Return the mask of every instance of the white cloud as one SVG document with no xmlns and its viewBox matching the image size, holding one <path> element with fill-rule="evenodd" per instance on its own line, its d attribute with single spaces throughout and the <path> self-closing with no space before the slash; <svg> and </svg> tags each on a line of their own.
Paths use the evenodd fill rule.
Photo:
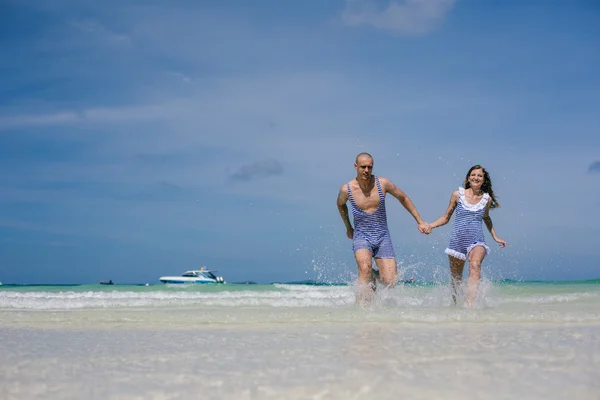
<svg viewBox="0 0 600 400">
<path fill-rule="evenodd" d="M 39 126 L 58 125 L 72 122 L 78 120 L 78 116 L 77 113 L 68 111 L 64 112 L 59 112 L 44 114 L 27 114 L 12 116 L 0 117 L 0 130 L 18 128 L 30 126 Z"/>
<path fill-rule="evenodd" d="M 176 71 L 167 71 L 166 74 L 175 78 L 180 82 L 187 84 L 189 84 L 193 83 L 193 79 L 189 76 L 183 73 Z"/>
<path fill-rule="evenodd" d="M 118 123 L 131 122 L 155 119 L 173 115 L 176 104 L 171 105 L 115 107 L 99 107 L 80 110 L 64 110 L 46 113 L 34 114 L 25 114 L 0 117 L 0 131 L 8 129 L 23 128 L 35 126 L 49 127 L 59 125 L 85 124 L 96 123 Z"/>
<path fill-rule="evenodd" d="M 254 179 L 267 177 L 273 175 L 278 175 L 283 172 L 283 168 L 277 160 L 273 159 L 267 159 L 269 160 L 258 161 L 251 164 L 243 165 L 229 177 L 233 180 L 242 181 L 249 181 Z"/>
<path fill-rule="evenodd" d="M 403 0 L 398 2 L 394 1 L 389 2 L 385 8 L 381 9 L 371 0 L 347 0 L 347 5 L 342 14 L 342 21 L 347 25 L 352 26 L 369 25 L 379 29 L 387 30 L 402 34 L 415 35 L 422 35 L 428 33 L 438 25 L 454 4 L 456 0 Z"/>
<path fill-rule="evenodd" d="M 119 34 L 112 31 L 97 21 L 89 19 L 85 20 L 76 19 L 68 21 L 68 24 L 81 34 L 88 35 L 106 43 L 115 44 L 130 44 L 131 40 L 127 35 Z"/>
</svg>

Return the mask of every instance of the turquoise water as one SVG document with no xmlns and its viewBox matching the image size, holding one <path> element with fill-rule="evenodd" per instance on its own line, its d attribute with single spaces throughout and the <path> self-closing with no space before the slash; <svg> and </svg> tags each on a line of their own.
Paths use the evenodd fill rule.
<svg viewBox="0 0 600 400">
<path fill-rule="evenodd" d="M 0 285 L 0 310 L 45 310 L 162 308 L 201 307 L 219 307 L 232 313 L 242 307 L 279 308 L 324 308 L 329 310 L 354 308 L 354 286 L 345 284 L 312 284 L 267 284 L 181 285 L 119 285 Z M 498 282 L 482 281 L 477 309 L 492 311 L 517 318 L 534 313 L 541 308 L 558 312 L 555 318 L 570 320 L 578 316 L 587 320 L 600 315 L 600 279 L 582 281 L 564 282 L 526 282 L 504 281 Z M 449 285 L 442 283 L 413 283 L 401 284 L 391 289 L 379 288 L 374 307 L 381 307 L 391 313 L 395 311 L 417 313 L 421 309 L 446 315 L 461 308 L 452 305 Z"/>
<path fill-rule="evenodd" d="M 5 285 L 0 288 L 0 387 L 6 399 L 147 399 L 399 399 L 534 399 L 597 398 L 600 386 L 600 280 L 568 282 L 482 282 L 476 310 L 452 304 L 449 286 L 445 283 L 401 284 L 391 290 L 378 289 L 372 306 L 363 308 L 356 305 L 353 285 L 277 284 L 264 285 L 242 284 L 180 286 L 150 285 Z"/>
</svg>

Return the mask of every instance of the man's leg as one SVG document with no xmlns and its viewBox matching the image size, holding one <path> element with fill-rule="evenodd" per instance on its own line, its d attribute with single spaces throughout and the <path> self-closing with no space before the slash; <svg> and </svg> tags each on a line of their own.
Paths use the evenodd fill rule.
<svg viewBox="0 0 600 400">
<path fill-rule="evenodd" d="M 397 269 L 395 253 L 389 232 L 383 236 L 374 252 L 375 263 L 377 264 L 379 271 L 379 281 L 387 287 L 391 287 L 397 285 Z"/>
<path fill-rule="evenodd" d="M 375 258 L 375 261 L 378 267 L 379 271 L 380 281 L 385 285 L 389 287 L 395 286 L 397 282 L 397 267 L 395 258 Z"/>
<path fill-rule="evenodd" d="M 369 304 L 372 300 L 374 289 L 375 288 L 372 270 L 372 253 L 367 249 L 360 249 L 355 252 L 355 258 L 357 263 L 358 271 L 357 294 L 357 302 L 362 305 Z"/>
</svg>

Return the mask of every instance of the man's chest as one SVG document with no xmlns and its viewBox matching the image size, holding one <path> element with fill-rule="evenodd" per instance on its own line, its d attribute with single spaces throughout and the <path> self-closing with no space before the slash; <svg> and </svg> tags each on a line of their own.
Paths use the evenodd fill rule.
<svg viewBox="0 0 600 400">
<path fill-rule="evenodd" d="M 357 207 L 368 213 L 373 212 L 376 210 L 380 202 L 380 196 L 378 188 L 374 185 L 370 190 L 364 190 L 357 184 L 351 186 L 351 190 L 354 201 Z"/>
</svg>

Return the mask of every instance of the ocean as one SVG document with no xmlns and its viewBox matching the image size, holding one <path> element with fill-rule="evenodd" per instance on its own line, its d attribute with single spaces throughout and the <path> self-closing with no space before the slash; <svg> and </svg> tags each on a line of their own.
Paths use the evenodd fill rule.
<svg viewBox="0 0 600 400">
<path fill-rule="evenodd" d="M 432 399 L 600 399 L 600 280 L 569 282 L 482 282 L 477 309 L 453 305 L 447 283 L 403 283 L 392 289 L 379 289 L 371 307 L 356 306 L 353 285 L 281 284 L 241 284 L 178 286 L 152 285 L 0 285 L 0 392 L 5 399 Z"/>
</svg>

